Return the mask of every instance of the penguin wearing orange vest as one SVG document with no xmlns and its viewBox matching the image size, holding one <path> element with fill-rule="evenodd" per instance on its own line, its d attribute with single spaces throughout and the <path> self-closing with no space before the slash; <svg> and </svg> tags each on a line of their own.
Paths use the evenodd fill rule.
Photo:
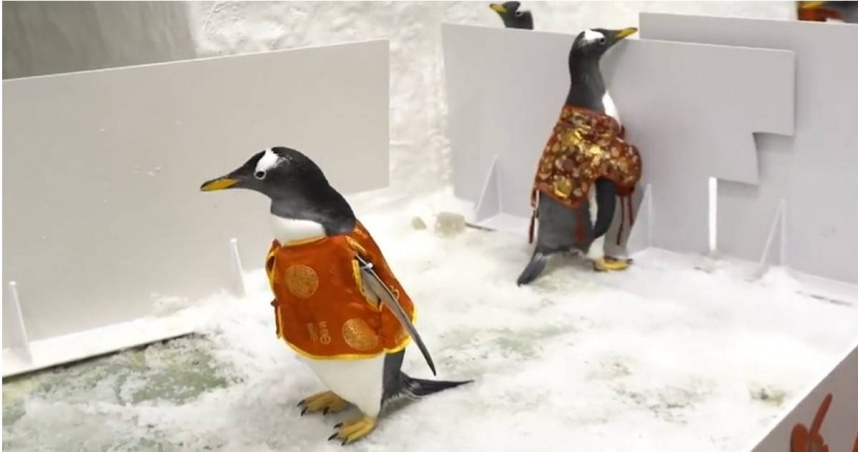
<svg viewBox="0 0 858 452">
<path fill-rule="evenodd" d="M 277 335 L 303 359 L 329 390 L 306 398 L 298 404 L 302 415 L 308 412 L 337 413 L 354 404 L 363 415 L 338 424 L 329 440 L 337 439 L 344 445 L 362 438 L 374 430 L 379 416 L 388 403 L 399 398 L 415 399 L 463 384 L 470 381 L 435 381 L 413 378 L 401 371 L 405 348 L 413 340 L 418 346 L 434 374 L 434 364 L 423 342 L 412 323 L 415 315 L 413 303 L 388 266 L 377 244 L 358 220 L 344 197 L 331 186 L 320 168 L 307 156 L 296 150 L 283 147 L 274 147 L 255 154 L 242 166 L 222 177 L 205 182 L 201 187 L 202 191 L 242 188 L 259 192 L 272 199 L 270 209 L 274 240 L 266 260 L 266 270 L 275 299 L 273 303 Z"/>
</svg>

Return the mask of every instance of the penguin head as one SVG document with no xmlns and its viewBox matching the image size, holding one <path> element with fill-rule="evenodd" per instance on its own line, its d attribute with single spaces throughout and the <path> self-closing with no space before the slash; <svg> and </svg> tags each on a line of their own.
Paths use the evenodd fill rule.
<svg viewBox="0 0 858 452">
<path fill-rule="evenodd" d="M 283 147 L 274 147 L 259 152 L 254 155 L 241 166 L 227 174 L 203 183 L 200 189 L 205 192 L 218 190 L 242 188 L 258 192 L 270 198 L 272 202 L 272 213 L 284 218 L 315 221 L 322 224 L 327 230 L 338 229 L 334 223 L 355 219 L 354 215 L 345 199 L 331 186 L 320 168 L 309 157 L 294 149 Z"/>
<path fill-rule="evenodd" d="M 570 64 L 573 59 L 585 59 L 598 61 L 604 53 L 619 41 L 637 32 L 637 28 L 627 28 L 619 30 L 612 30 L 596 28 L 585 30 L 579 33 L 574 41 L 569 55 Z"/>
<path fill-rule="evenodd" d="M 501 18 L 506 28 L 533 29 L 533 18 L 530 11 L 520 10 L 520 2 L 514 1 L 510 1 L 501 4 L 495 3 L 490 3 L 490 8 L 496 12 Z"/>
</svg>

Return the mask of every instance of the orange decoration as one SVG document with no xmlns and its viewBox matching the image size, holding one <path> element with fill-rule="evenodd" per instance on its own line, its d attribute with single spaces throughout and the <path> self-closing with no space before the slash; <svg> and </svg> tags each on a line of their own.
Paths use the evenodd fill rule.
<svg viewBox="0 0 858 452">
<path fill-rule="evenodd" d="M 354 231 L 346 235 L 327 237 L 312 242 L 281 246 L 277 241 L 273 243 L 266 262 L 266 269 L 275 299 L 273 303 L 278 335 L 300 354 L 317 359 L 358 359 L 400 350 L 409 344 L 410 337 L 390 310 L 366 299 L 356 256 L 360 256 L 374 264 L 374 270 L 397 297 L 405 312 L 414 320 L 414 307 L 409 297 L 390 270 L 378 246 L 359 222 Z"/>
<path fill-rule="evenodd" d="M 819 431 L 834 397 L 829 392 L 823 400 L 818 409 L 809 431 L 805 425 L 798 423 L 793 427 L 791 438 L 791 452 L 828 452 L 829 449 Z"/>
<path fill-rule="evenodd" d="M 799 1 L 797 6 L 798 8 L 797 13 L 799 21 L 810 21 L 825 22 L 829 18 L 838 20 L 842 20 L 842 16 L 837 11 L 821 6 L 810 8 L 803 7 L 803 4 L 808 2 Z"/>
</svg>

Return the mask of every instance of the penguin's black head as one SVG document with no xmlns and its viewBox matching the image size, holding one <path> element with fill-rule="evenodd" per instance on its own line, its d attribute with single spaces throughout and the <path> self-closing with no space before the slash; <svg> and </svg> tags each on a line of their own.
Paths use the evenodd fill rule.
<svg viewBox="0 0 858 452">
<path fill-rule="evenodd" d="M 514 1 L 511 1 L 500 4 L 496 3 L 490 3 L 490 8 L 499 14 L 506 28 L 533 29 L 533 18 L 530 11 L 520 10 L 520 2 Z"/>
<path fill-rule="evenodd" d="M 571 62 L 573 58 L 578 59 L 585 59 L 598 61 L 605 52 L 618 42 L 627 37 L 637 32 L 637 28 L 627 28 L 620 30 L 611 30 L 596 28 L 586 30 L 579 33 L 573 43 L 569 57 Z"/>
<path fill-rule="evenodd" d="M 238 188 L 248 189 L 264 194 L 272 200 L 272 213 L 285 218 L 317 221 L 328 230 L 339 230 L 341 226 L 350 231 L 348 221 L 355 218 L 346 200 L 331 186 L 320 168 L 308 157 L 299 151 L 284 147 L 274 147 L 257 153 L 241 166 L 226 175 L 203 183 L 201 187 L 202 192 Z"/>
<path fill-rule="evenodd" d="M 320 168 L 307 156 L 296 150 L 284 147 L 274 147 L 254 154 L 245 164 L 222 177 L 208 181 L 201 186 L 201 191 L 212 191 L 233 188 L 242 188 L 256 191 L 275 199 L 296 189 L 327 187 L 328 183 Z"/>
</svg>

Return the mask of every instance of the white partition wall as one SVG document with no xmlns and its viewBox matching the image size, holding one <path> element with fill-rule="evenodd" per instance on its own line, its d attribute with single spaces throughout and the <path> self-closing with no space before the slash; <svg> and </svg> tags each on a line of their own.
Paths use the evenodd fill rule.
<svg viewBox="0 0 858 452">
<path fill-rule="evenodd" d="M 758 185 L 728 183 L 718 184 L 718 247 L 726 254 L 757 260 L 765 253 L 775 256 L 774 260 L 811 274 L 851 283 L 858 283 L 858 267 L 855 263 L 858 247 L 855 231 L 858 227 L 858 86 L 858 70 L 858 25 L 825 23 L 641 14 L 641 36 L 650 39 L 781 49 L 796 52 L 796 112 L 794 137 L 758 136 L 760 177 Z M 778 232 L 768 251 L 764 247 L 772 230 Z"/>
<path fill-rule="evenodd" d="M 229 172 L 262 148 L 280 145 L 298 148 L 319 163 L 333 184 L 345 194 L 387 186 L 388 175 L 388 41 L 379 41 L 19 79 L 3 82 L 3 153 L 4 375 L 188 332 L 186 322 L 163 328 L 133 320 L 158 314 L 153 311 L 162 297 L 201 298 L 234 286 L 237 263 L 229 241 L 235 237 L 245 270 L 261 267 L 270 239 L 266 199 L 247 191 L 200 193 L 201 182 Z M 13 280 L 20 303 L 20 317 L 9 286 Z M 357 156 L 364 162 L 360 174 L 351 170 Z M 44 350 L 66 348 L 59 356 Z"/>
</svg>

